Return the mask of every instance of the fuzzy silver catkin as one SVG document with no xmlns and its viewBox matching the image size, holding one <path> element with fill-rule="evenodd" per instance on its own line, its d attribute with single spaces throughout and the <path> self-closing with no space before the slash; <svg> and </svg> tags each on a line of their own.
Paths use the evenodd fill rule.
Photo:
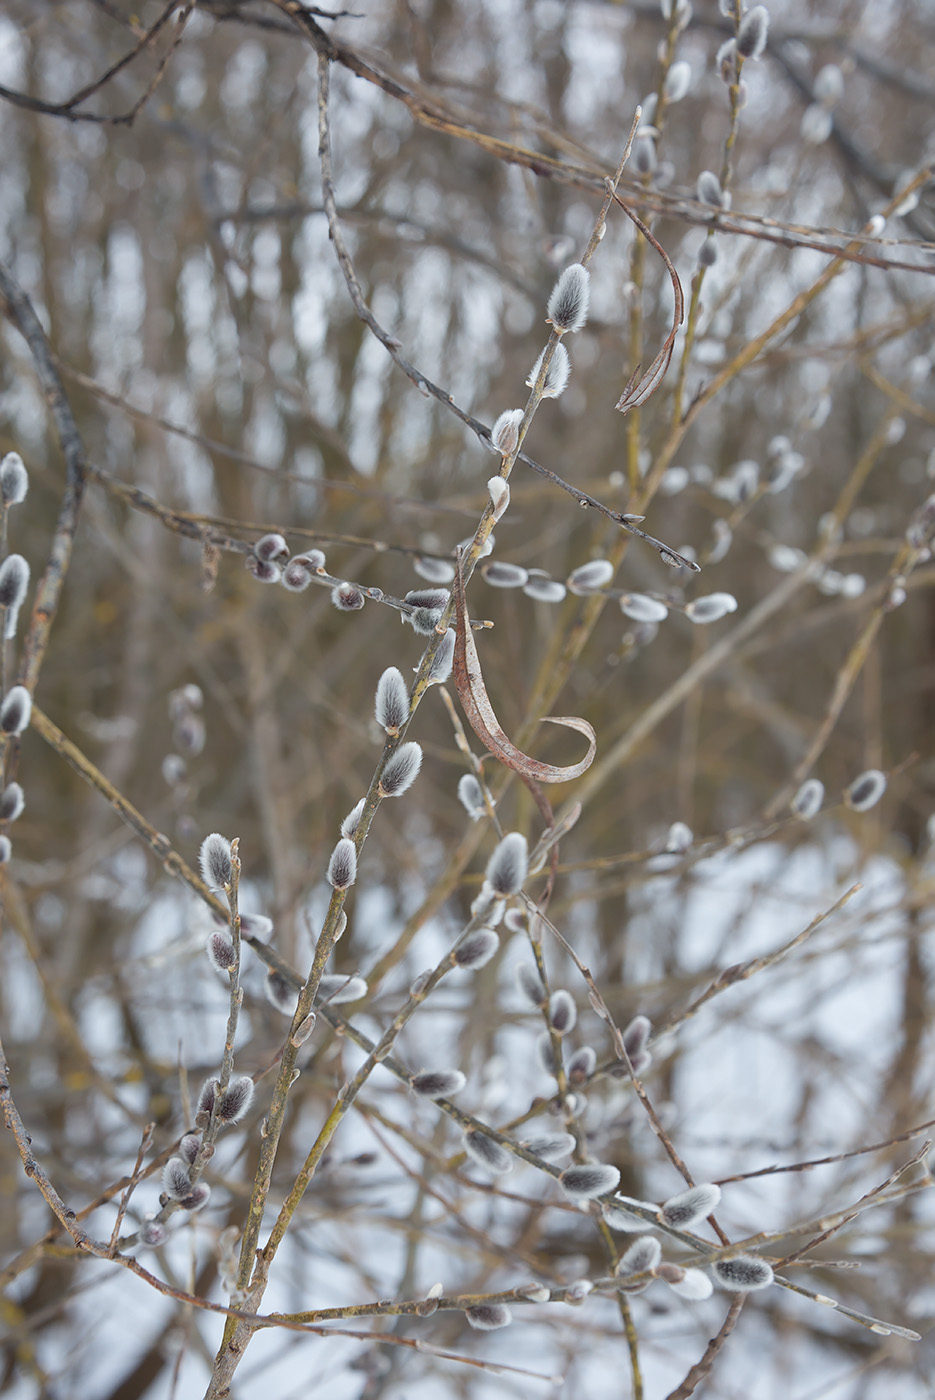
<svg viewBox="0 0 935 1400">
<path fill-rule="evenodd" d="M 477 1164 L 496 1174 L 505 1174 L 512 1169 L 513 1159 L 508 1150 L 497 1141 L 479 1130 L 470 1130 L 463 1135 L 462 1141 L 465 1151 Z"/>
<path fill-rule="evenodd" d="M 491 434 L 492 441 L 502 457 L 508 457 L 516 451 L 519 443 L 519 430 L 523 417 L 523 409 L 505 410 L 499 415 L 494 424 Z"/>
<path fill-rule="evenodd" d="M 869 769 L 857 776 L 844 792 L 844 801 L 854 811 L 863 812 L 872 808 L 880 801 L 887 787 L 887 777 L 878 769 Z"/>
<path fill-rule="evenodd" d="M 811 821 L 820 812 L 825 792 L 824 785 L 820 780 L 811 778 L 802 783 L 789 805 L 793 815 L 799 820 L 805 822 Z"/>
<path fill-rule="evenodd" d="M 565 581 L 569 591 L 577 595 L 582 596 L 604 588 L 612 581 L 614 574 L 614 567 L 611 561 L 604 559 L 595 559 L 575 568 Z"/>
<path fill-rule="evenodd" d="M 566 387 L 570 376 L 570 361 L 567 350 L 562 343 L 557 342 L 545 377 L 542 393 L 543 398 L 558 398 Z M 526 380 L 526 385 L 530 388 L 534 387 L 539 376 L 545 354 L 544 348 Z"/>
<path fill-rule="evenodd" d="M 508 589 L 524 586 L 528 580 L 529 576 L 528 570 L 516 564 L 504 561 L 490 561 L 482 566 L 480 572 L 485 581 L 492 587 Z"/>
<path fill-rule="evenodd" d="M 230 1124 L 237 1122 L 246 1114 L 254 1093 L 254 1084 L 251 1076 L 245 1075 L 233 1079 L 219 1099 L 217 1106 L 217 1116 L 222 1122 Z"/>
<path fill-rule="evenodd" d="M 375 696 L 375 715 L 377 723 L 390 735 L 396 735 L 409 718 L 409 692 L 401 672 L 395 667 L 389 667 L 380 675 Z"/>
<path fill-rule="evenodd" d="M 553 993 L 549 1002 L 549 1019 L 553 1029 L 559 1036 L 563 1036 L 573 1030 L 577 1019 L 577 1009 L 574 1001 L 569 992 L 561 988 Z"/>
<path fill-rule="evenodd" d="M 749 10 L 742 20 L 737 34 L 736 43 L 737 52 L 746 59 L 755 60 L 759 59 L 765 50 L 768 36 L 769 14 L 765 6 L 759 5 Z"/>
<path fill-rule="evenodd" d="M 461 1091 L 466 1086 L 466 1078 L 461 1071 L 448 1069 L 424 1070 L 412 1076 L 410 1085 L 414 1092 L 420 1096 L 431 1099 L 449 1098 Z"/>
<path fill-rule="evenodd" d="M 357 871 L 357 853 L 353 842 L 348 838 L 341 838 L 336 845 L 329 861 L 327 877 L 332 887 L 338 890 L 345 890 L 355 883 Z"/>
<path fill-rule="evenodd" d="M 0 731 L 9 734 L 21 734 L 28 726 L 31 718 L 32 698 L 28 690 L 23 685 L 14 685 L 0 703 Z"/>
<path fill-rule="evenodd" d="M 440 640 L 436 649 L 431 663 L 427 680 L 427 684 L 442 684 L 448 680 L 452 670 L 456 637 L 453 629 L 448 628 Z"/>
<path fill-rule="evenodd" d="M 721 1198 L 720 1188 L 715 1183 L 702 1183 L 670 1198 L 661 1206 L 660 1213 L 665 1223 L 673 1228 L 688 1229 L 697 1222 L 706 1218 L 715 1209 Z"/>
<path fill-rule="evenodd" d="M 499 938 L 492 928 L 482 928 L 470 934 L 457 946 L 452 955 L 456 965 L 467 970 L 476 970 L 487 964 L 496 953 L 499 947 Z"/>
<path fill-rule="evenodd" d="M 545 575 L 539 570 L 529 570 L 530 577 L 522 589 L 525 595 L 535 600 L 550 603 L 558 603 L 564 599 L 567 591 L 564 584 Z"/>
<path fill-rule="evenodd" d="M 646 1234 L 638 1237 L 628 1248 L 618 1262 L 616 1273 L 620 1277 L 655 1269 L 662 1257 L 662 1250 L 659 1240 L 654 1236 Z"/>
<path fill-rule="evenodd" d="M 587 323 L 590 295 L 590 278 L 587 269 L 579 262 L 566 268 L 554 286 L 549 298 L 547 319 L 559 333 L 577 332 Z"/>
<path fill-rule="evenodd" d="M 558 1178 L 563 1191 L 571 1198 L 577 1200 L 592 1199 L 606 1194 L 614 1190 L 620 1182 L 620 1171 L 610 1164 L 590 1163 L 592 1164 L 575 1164 L 565 1169 Z"/>
<path fill-rule="evenodd" d="M 25 804 L 24 792 L 22 786 L 16 782 L 10 782 L 3 791 L 0 801 L 0 821 L 11 822 L 17 820 L 24 810 Z"/>
<path fill-rule="evenodd" d="M 226 886 L 230 885 L 233 877 L 230 842 L 218 833 L 212 833 L 203 840 L 200 850 L 199 861 L 204 883 L 214 890 L 223 891 Z"/>
<path fill-rule="evenodd" d="M 569 1155 L 576 1148 L 576 1139 L 571 1133 L 557 1133 L 553 1135 L 529 1139 L 524 1142 L 524 1146 L 532 1153 L 550 1164 L 560 1157 Z"/>
<path fill-rule="evenodd" d="M 464 774 L 459 780 L 457 790 L 459 800 L 471 818 L 476 821 L 486 814 L 483 791 L 479 782 L 473 774 Z"/>
<path fill-rule="evenodd" d="M 332 589 L 331 600 L 334 607 L 340 611 L 353 611 L 360 610 L 364 607 L 365 599 L 363 592 L 356 585 L 346 582 L 341 582 Z"/>
<path fill-rule="evenodd" d="M 737 610 L 737 600 L 730 593 L 720 592 L 701 597 L 686 605 L 685 614 L 695 624 L 708 624 L 716 621 Z"/>
<path fill-rule="evenodd" d="M 727 1291 L 744 1292 L 755 1291 L 769 1286 L 773 1281 L 773 1269 L 766 1261 L 751 1255 L 739 1255 L 731 1259 L 717 1261 L 711 1268 L 717 1281 Z"/>
<path fill-rule="evenodd" d="M 218 930 L 210 935 L 207 946 L 207 950 L 210 961 L 217 970 L 223 973 L 227 973 L 237 965 L 237 957 L 233 942 L 226 932 Z"/>
<path fill-rule="evenodd" d="M 289 560 L 290 553 L 287 543 L 283 536 L 277 533 L 271 533 L 262 537 L 254 546 L 254 554 L 260 561 L 282 564 Z"/>
<path fill-rule="evenodd" d="M 511 831 L 498 844 L 488 862 L 486 869 L 486 880 L 498 897 L 507 898 L 516 894 L 521 890 L 528 874 L 528 848 L 526 838 L 520 833 Z"/>
<path fill-rule="evenodd" d="M 13 451 L 6 454 L 0 462 L 0 501 L 4 508 L 21 503 L 27 495 L 29 482 L 27 470 L 19 453 Z"/>
<path fill-rule="evenodd" d="M 383 798 L 401 796 L 412 784 L 420 771 L 422 760 L 422 751 L 420 745 L 412 740 L 401 745 L 388 759 L 379 780 L 378 791 Z"/>
<path fill-rule="evenodd" d="M 470 1326 L 477 1330 L 495 1330 L 509 1325 L 513 1319 L 510 1310 L 505 1304 L 489 1303 L 484 1303 L 471 1306 L 465 1310 L 465 1316 Z"/>
</svg>

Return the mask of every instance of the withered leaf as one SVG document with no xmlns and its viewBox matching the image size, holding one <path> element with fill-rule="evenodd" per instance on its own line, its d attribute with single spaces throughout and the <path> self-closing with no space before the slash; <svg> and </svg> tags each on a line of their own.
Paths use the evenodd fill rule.
<svg viewBox="0 0 935 1400">
<path fill-rule="evenodd" d="M 544 721 L 574 729 L 588 738 L 588 752 L 580 762 L 567 766 L 555 766 L 535 759 L 525 754 L 512 743 L 500 725 L 487 694 L 466 606 L 463 572 L 459 555 L 452 595 L 455 611 L 456 639 L 452 674 L 462 707 L 472 729 L 491 754 L 525 778 L 546 783 L 565 782 L 580 776 L 590 767 L 596 753 L 596 737 L 592 726 L 581 718 L 566 716 L 543 716 Z"/>
</svg>

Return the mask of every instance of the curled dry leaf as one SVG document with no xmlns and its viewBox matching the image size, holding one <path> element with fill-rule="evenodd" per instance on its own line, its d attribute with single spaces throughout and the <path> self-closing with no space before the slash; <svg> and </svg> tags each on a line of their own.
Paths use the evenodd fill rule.
<svg viewBox="0 0 935 1400">
<path fill-rule="evenodd" d="M 615 201 L 660 256 L 668 272 L 673 287 L 674 305 L 672 328 L 661 348 L 645 373 L 640 375 L 640 365 L 635 368 L 616 406 L 617 410 L 625 413 L 644 404 L 659 387 L 668 369 L 672 356 L 679 327 L 684 319 L 684 299 L 680 281 L 676 271 L 666 251 L 642 221 L 615 192 Z"/>
<path fill-rule="evenodd" d="M 544 721 L 574 729 L 588 739 L 588 752 L 580 762 L 566 766 L 555 766 L 535 759 L 525 754 L 512 743 L 500 725 L 487 694 L 466 606 L 463 571 L 459 554 L 452 594 L 455 609 L 456 635 L 453 677 L 463 709 L 471 727 L 490 753 L 526 778 L 537 782 L 558 783 L 580 777 L 590 766 L 596 753 L 596 737 L 592 726 L 581 718 L 565 716 L 545 716 Z"/>
</svg>

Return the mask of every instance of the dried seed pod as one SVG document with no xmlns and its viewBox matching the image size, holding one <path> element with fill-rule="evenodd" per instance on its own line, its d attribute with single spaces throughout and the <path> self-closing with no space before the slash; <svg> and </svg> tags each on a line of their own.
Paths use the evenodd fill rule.
<svg viewBox="0 0 935 1400">
<path fill-rule="evenodd" d="M 244 1117 L 248 1109 L 254 1093 L 254 1084 L 251 1076 L 246 1075 L 233 1078 L 218 1101 L 217 1108 L 217 1116 L 223 1123 L 234 1123 Z"/>
<path fill-rule="evenodd" d="M 463 1136 L 462 1141 L 464 1149 L 473 1160 L 494 1174 L 505 1174 L 512 1169 L 513 1159 L 510 1153 L 502 1144 L 483 1132 L 475 1129 L 467 1131 Z"/>
<path fill-rule="evenodd" d="M 396 735 L 409 718 L 409 692 L 401 672 L 395 667 L 389 667 L 381 675 L 377 687 L 375 701 L 375 715 L 377 723 L 390 735 Z"/>
<path fill-rule="evenodd" d="M 557 1179 L 563 1190 L 572 1200 L 585 1200 L 600 1197 L 616 1189 L 620 1179 L 620 1171 L 610 1164 L 590 1163 L 588 1164 L 575 1164 L 565 1169 Z"/>
<path fill-rule="evenodd" d="M 549 1019 L 553 1029 L 559 1036 L 563 1036 L 573 1030 L 577 1020 L 577 1009 L 573 999 L 568 991 L 561 989 L 553 993 L 549 1002 Z"/>
<path fill-rule="evenodd" d="M 499 415 L 494 424 L 491 434 L 492 441 L 502 457 L 509 457 L 517 450 L 519 443 L 519 430 L 524 414 L 522 409 L 506 410 Z"/>
<path fill-rule="evenodd" d="M 401 796 L 411 786 L 419 772 L 422 761 L 422 751 L 420 745 L 412 740 L 401 745 L 388 759 L 379 780 L 378 791 L 382 798 Z"/>
<path fill-rule="evenodd" d="M 202 842 L 199 859 L 202 877 L 206 885 L 215 890 L 223 890 L 232 883 L 233 875 L 230 842 L 218 833 L 211 833 Z"/>
<path fill-rule="evenodd" d="M 528 848 L 525 836 L 517 832 L 510 832 L 497 845 L 487 864 L 486 871 L 486 880 L 498 897 L 507 898 L 516 894 L 521 890 L 528 872 Z"/>
<path fill-rule="evenodd" d="M 510 1310 L 505 1304 L 489 1303 L 484 1303 L 471 1306 L 465 1310 L 465 1316 L 470 1326 L 477 1330 L 495 1330 L 509 1325 L 513 1319 Z"/>
<path fill-rule="evenodd" d="M 749 10 L 743 18 L 739 27 L 736 40 L 737 51 L 744 59 L 758 60 L 765 50 L 768 36 L 769 14 L 765 6 L 759 5 Z"/>
<path fill-rule="evenodd" d="M 688 1229 L 699 1221 L 705 1219 L 715 1209 L 721 1198 L 720 1188 L 713 1183 L 703 1183 L 695 1186 L 668 1199 L 659 1209 L 664 1222 L 673 1228 Z"/>
<path fill-rule="evenodd" d="M 843 794 L 845 803 L 854 811 L 863 812 L 872 808 L 880 801 L 886 789 L 887 783 L 886 777 L 880 770 L 870 769 L 860 774 L 850 784 Z"/>
<path fill-rule="evenodd" d="M 668 614 L 668 608 L 661 601 L 642 594 L 629 594 L 623 596 L 620 601 L 621 611 L 632 620 L 643 623 L 657 623 L 665 619 Z"/>
<path fill-rule="evenodd" d="M 557 1133 L 550 1136 L 544 1136 L 526 1140 L 524 1146 L 532 1153 L 547 1162 L 551 1163 L 562 1156 L 566 1156 L 575 1150 L 576 1138 L 571 1133 Z"/>
<path fill-rule="evenodd" d="M 25 499 L 28 491 L 28 474 L 19 453 L 12 451 L 5 455 L 0 463 L 0 499 L 4 508 L 20 503 Z"/>
<path fill-rule="evenodd" d="M 739 1255 L 733 1258 L 717 1261 L 712 1267 L 715 1278 L 721 1287 L 729 1291 L 742 1292 L 754 1291 L 770 1286 L 773 1281 L 773 1269 L 767 1262 L 753 1255 Z"/>
<path fill-rule="evenodd" d="M 456 636 L 453 629 L 449 627 L 439 641 L 432 659 L 427 680 L 427 684 L 443 684 L 449 677 L 452 671 Z"/>
<path fill-rule="evenodd" d="M 441 1069 L 439 1070 L 423 1070 L 411 1077 L 410 1086 L 417 1095 L 431 1099 L 449 1098 L 461 1091 L 466 1086 L 466 1077 L 459 1070 Z"/>
<path fill-rule="evenodd" d="M 340 611 L 353 611 L 360 610 L 364 607 L 365 599 L 362 589 L 351 583 L 342 581 L 331 590 L 331 600 L 334 607 Z"/>
<path fill-rule="evenodd" d="M 523 587 L 529 579 L 529 572 L 521 566 L 505 561 L 491 561 L 482 566 L 480 571 L 483 578 L 490 586 L 505 589 L 510 588 Z"/>
<path fill-rule="evenodd" d="M 477 820 L 486 814 L 486 807 L 484 802 L 483 791 L 479 782 L 473 774 L 465 774 L 459 779 L 457 791 L 459 799 L 472 820 Z"/>
<path fill-rule="evenodd" d="M 546 374 L 542 392 L 542 398 L 558 398 L 567 386 L 570 373 L 570 362 L 567 350 L 560 340 L 556 345 Z M 534 387 L 539 376 L 545 354 L 544 348 L 525 382 L 530 389 Z"/>
<path fill-rule="evenodd" d="M 685 613 L 695 624 L 710 624 L 737 610 L 737 601 L 730 593 L 722 592 L 701 597 L 686 605 Z"/>
<path fill-rule="evenodd" d="M 318 992 L 318 999 L 334 1004 L 340 1004 L 361 999 L 368 992 L 368 983 L 364 978 L 357 975 L 349 976 L 342 974 L 326 974 L 321 977 Z"/>
<path fill-rule="evenodd" d="M 218 930 L 210 935 L 207 944 L 207 951 L 210 961 L 217 970 L 226 974 L 237 965 L 238 960 L 233 941 L 226 932 Z"/>
<path fill-rule="evenodd" d="M 653 1235 L 640 1235 L 628 1248 L 621 1257 L 616 1268 L 616 1275 L 621 1278 L 631 1275 L 655 1269 L 661 1260 L 662 1250 L 659 1240 Z"/>
<path fill-rule="evenodd" d="M 596 559 L 577 567 L 566 580 L 566 585 L 569 591 L 579 596 L 586 595 L 605 588 L 612 581 L 614 574 L 614 567 L 610 560 Z"/>
<path fill-rule="evenodd" d="M 590 289 L 590 278 L 587 269 L 579 262 L 566 268 L 555 284 L 549 297 L 547 321 L 560 333 L 579 331 L 586 323 L 589 309 Z"/>
<path fill-rule="evenodd" d="M 25 807 L 24 790 L 18 782 L 11 782 L 5 788 L 0 799 L 0 821 L 7 822 L 12 822 L 18 819 Z"/>
<path fill-rule="evenodd" d="M 20 734 L 28 727 L 31 715 L 32 698 L 28 690 L 23 685 L 14 685 L 0 703 L 0 731 L 9 734 Z"/>
<path fill-rule="evenodd" d="M 188 1164 L 181 1157 L 175 1156 L 168 1160 L 163 1169 L 162 1176 L 162 1189 L 172 1200 L 183 1201 L 192 1192 L 192 1185 L 190 1181 Z"/>
<path fill-rule="evenodd" d="M 478 970 L 490 961 L 499 948 L 499 937 L 491 928 L 482 928 L 468 935 L 454 950 L 452 956 L 455 964 L 467 970 Z"/>
<path fill-rule="evenodd" d="M 355 835 L 366 803 L 366 798 L 361 798 L 347 816 L 343 819 L 340 829 L 342 837 L 350 839 Z"/>
<path fill-rule="evenodd" d="M 539 1009 L 544 1005 L 546 998 L 546 992 L 537 969 L 526 962 L 521 962 L 516 966 L 515 975 L 518 989 L 525 1000 L 535 1009 Z"/>
<path fill-rule="evenodd" d="M 820 780 L 812 778 L 802 783 L 792 800 L 790 804 L 790 810 L 795 817 L 804 822 L 812 820 L 820 811 L 824 798 L 824 785 Z"/>
<path fill-rule="evenodd" d="M 357 854 L 353 841 L 347 838 L 341 838 L 336 845 L 329 861 L 327 877 L 332 887 L 338 890 L 345 890 L 355 883 L 357 871 Z"/>
</svg>

